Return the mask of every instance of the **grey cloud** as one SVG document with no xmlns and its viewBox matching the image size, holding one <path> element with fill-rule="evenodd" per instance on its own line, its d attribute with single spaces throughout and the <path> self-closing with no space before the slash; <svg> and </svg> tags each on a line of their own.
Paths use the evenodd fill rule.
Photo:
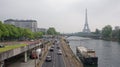
<svg viewBox="0 0 120 67">
<path fill-rule="evenodd" d="M 78 32 L 82 30 L 84 23 L 84 18 L 85 8 L 88 8 L 88 18 L 90 27 L 94 32 L 95 28 L 100 28 L 100 29 L 106 25 L 107 24 L 109 24 L 113 26 L 120 25 L 119 20 L 120 22 L 119 16 L 120 18 L 120 7 L 119 9 L 120 4 L 120 0 L 0 0 L 0 20 L 2 20 L 2 21 L 10 18 L 17 19 L 34 19 L 38 21 L 38 25 L 39 27 L 43 27 L 47 28 L 51 26 L 55 27 L 58 31 L 63 32 Z"/>
</svg>

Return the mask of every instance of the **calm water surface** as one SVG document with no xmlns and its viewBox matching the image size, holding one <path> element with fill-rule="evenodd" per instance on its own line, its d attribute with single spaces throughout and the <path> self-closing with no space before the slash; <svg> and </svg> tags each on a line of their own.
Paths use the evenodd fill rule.
<svg viewBox="0 0 120 67">
<path fill-rule="evenodd" d="M 120 67 L 120 43 L 116 42 L 108 41 L 99 40 L 91 39 L 84 39 L 86 38 L 71 36 L 73 37 L 66 38 L 68 39 L 70 43 L 69 43 L 74 53 L 76 53 L 76 46 L 77 46 L 81 45 L 86 47 L 89 48 L 94 49 L 96 52 L 97 57 L 98 55 L 98 67 Z"/>
</svg>

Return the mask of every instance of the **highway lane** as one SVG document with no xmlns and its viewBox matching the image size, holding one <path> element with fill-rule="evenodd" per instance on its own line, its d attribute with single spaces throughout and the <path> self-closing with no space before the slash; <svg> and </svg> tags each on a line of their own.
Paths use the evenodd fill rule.
<svg viewBox="0 0 120 67">
<path fill-rule="evenodd" d="M 63 57 L 64 56 L 60 55 L 57 54 L 59 49 L 57 49 L 57 46 L 61 46 L 58 44 L 59 45 L 55 44 L 54 47 L 54 51 L 49 51 L 47 56 L 50 55 L 48 56 L 52 56 L 52 61 L 51 62 L 47 62 L 45 61 L 42 66 L 43 67 L 65 67 L 64 60 L 63 61 Z"/>
<path fill-rule="evenodd" d="M 54 67 L 65 67 L 62 55 L 57 55 L 56 62 L 56 66 Z"/>
<path fill-rule="evenodd" d="M 53 53 L 49 51 L 47 56 L 50 55 L 48 56 L 52 56 L 52 61 L 50 62 L 43 61 L 45 62 L 43 64 L 42 67 L 53 67 L 53 61 L 54 63 L 53 58 Z"/>
</svg>

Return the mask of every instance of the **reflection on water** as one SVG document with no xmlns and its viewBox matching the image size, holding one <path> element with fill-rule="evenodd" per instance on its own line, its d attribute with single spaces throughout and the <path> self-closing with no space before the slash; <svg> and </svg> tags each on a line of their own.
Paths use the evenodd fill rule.
<svg viewBox="0 0 120 67">
<path fill-rule="evenodd" d="M 75 54 L 76 52 L 76 46 L 77 46 L 81 45 L 91 49 L 94 49 L 96 52 L 97 57 L 98 55 L 98 67 L 120 67 L 119 65 L 120 63 L 120 59 L 119 61 L 120 57 L 120 43 L 116 42 L 108 41 L 99 40 L 89 39 L 83 39 L 79 37 L 72 37 L 68 38 L 70 41 L 69 42 L 70 46 Z M 71 40 L 70 39 L 70 38 L 75 39 L 77 40 Z M 97 67 L 95 66 L 91 66 L 92 67 Z M 87 66 L 87 67 L 91 67 L 89 66 Z"/>
</svg>

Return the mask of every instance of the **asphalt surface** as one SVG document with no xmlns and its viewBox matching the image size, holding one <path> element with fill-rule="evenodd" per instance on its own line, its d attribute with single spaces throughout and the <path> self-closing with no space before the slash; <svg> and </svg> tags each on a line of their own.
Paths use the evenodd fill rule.
<svg viewBox="0 0 120 67">
<path fill-rule="evenodd" d="M 52 61 L 48 62 L 45 61 L 42 66 L 43 67 L 65 67 L 64 60 L 63 61 L 63 57 L 64 56 L 60 55 L 57 54 L 59 49 L 56 47 L 61 45 L 57 44 L 55 44 L 54 46 L 54 50 L 53 51 L 49 51 L 47 56 L 51 56 L 52 57 Z"/>
<path fill-rule="evenodd" d="M 25 63 L 25 62 L 18 61 L 14 63 L 10 64 L 12 65 L 6 66 L 4 67 L 35 67 L 35 60 L 29 60 L 29 61 Z"/>
</svg>

